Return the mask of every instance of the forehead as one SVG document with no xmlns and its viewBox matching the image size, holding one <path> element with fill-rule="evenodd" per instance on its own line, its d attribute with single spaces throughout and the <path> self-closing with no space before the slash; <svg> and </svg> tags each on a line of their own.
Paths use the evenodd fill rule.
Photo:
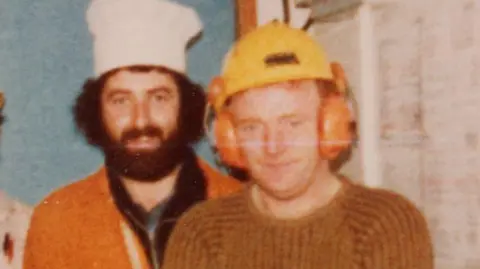
<svg viewBox="0 0 480 269">
<path fill-rule="evenodd" d="M 313 81 L 309 81 L 288 82 L 269 85 L 264 87 L 254 88 L 248 90 L 240 93 L 232 97 L 229 107 L 231 112 L 236 116 L 243 117 L 253 117 L 267 114 L 271 116 L 296 113 L 308 113 L 311 111 L 317 111 L 320 100 L 318 85 Z"/>
<path fill-rule="evenodd" d="M 169 73 L 156 70 L 152 70 L 147 72 L 142 72 L 126 70 L 121 70 L 108 78 L 105 83 L 104 88 L 104 93 L 112 90 L 137 91 L 146 90 L 150 90 L 154 88 L 161 88 L 174 90 L 178 89 L 176 83 L 172 75 Z"/>
</svg>

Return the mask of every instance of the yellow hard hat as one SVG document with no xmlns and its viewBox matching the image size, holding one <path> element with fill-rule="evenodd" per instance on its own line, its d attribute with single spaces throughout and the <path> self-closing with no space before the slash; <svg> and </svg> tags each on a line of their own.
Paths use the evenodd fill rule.
<svg viewBox="0 0 480 269">
<path fill-rule="evenodd" d="M 228 98 L 235 94 L 253 87 L 258 87 L 273 83 L 301 79 L 313 79 L 334 80 L 332 70 L 323 48 L 303 30 L 293 28 L 279 21 L 273 21 L 252 31 L 239 40 L 226 55 L 221 76 L 214 79 L 210 86 L 211 103 L 216 111 L 220 110 Z"/>
</svg>

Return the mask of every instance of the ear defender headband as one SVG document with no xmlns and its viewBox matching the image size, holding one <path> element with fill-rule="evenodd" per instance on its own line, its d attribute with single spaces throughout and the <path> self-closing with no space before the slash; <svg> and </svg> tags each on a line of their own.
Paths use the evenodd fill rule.
<svg viewBox="0 0 480 269">
<path fill-rule="evenodd" d="M 321 105 L 319 109 L 318 126 L 318 133 L 319 139 L 318 148 L 320 156 L 324 159 L 329 160 L 334 160 L 343 151 L 349 148 L 355 138 L 355 133 L 352 127 L 355 123 L 355 117 L 354 108 L 356 108 L 351 90 L 349 86 L 342 66 L 338 63 L 330 63 L 331 70 L 334 77 L 334 90 L 329 92 L 324 97 Z M 237 143 L 234 127 L 230 115 L 224 109 L 212 109 L 218 98 L 224 98 L 225 84 L 224 80 L 220 77 L 215 77 L 209 85 L 208 102 L 204 121 L 205 129 L 211 145 L 215 148 L 222 162 L 231 167 L 241 168 L 245 168 L 245 163 L 240 149 Z M 212 120 L 211 112 L 215 113 Z M 210 122 L 213 130 L 208 126 Z"/>
</svg>

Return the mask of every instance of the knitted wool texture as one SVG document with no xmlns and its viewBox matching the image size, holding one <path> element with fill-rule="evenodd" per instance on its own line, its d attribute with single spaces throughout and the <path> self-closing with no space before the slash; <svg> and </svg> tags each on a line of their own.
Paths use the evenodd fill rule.
<svg viewBox="0 0 480 269">
<path fill-rule="evenodd" d="M 170 238 L 163 269 L 433 269 L 433 253 L 431 239 L 426 221 L 422 213 L 409 201 L 400 195 L 386 190 L 369 188 L 344 181 L 343 187 L 330 203 L 309 216 L 295 220 L 278 220 L 262 215 L 254 206 L 250 197 L 250 187 L 230 197 L 205 202 L 198 205 L 184 215 Z"/>
</svg>

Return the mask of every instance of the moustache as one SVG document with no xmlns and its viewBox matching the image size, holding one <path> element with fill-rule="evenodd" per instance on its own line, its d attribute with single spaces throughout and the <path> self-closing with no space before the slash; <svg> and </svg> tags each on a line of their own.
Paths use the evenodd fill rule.
<svg viewBox="0 0 480 269">
<path fill-rule="evenodd" d="M 162 140 L 164 140 L 164 131 L 159 128 L 152 126 L 145 126 L 147 127 L 141 129 L 135 128 L 130 129 L 124 132 L 121 137 L 121 142 L 124 143 L 128 142 L 129 140 L 133 140 L 139 138 L 143 136 L 152 137 L 158 137 Z"/>
</svg>

